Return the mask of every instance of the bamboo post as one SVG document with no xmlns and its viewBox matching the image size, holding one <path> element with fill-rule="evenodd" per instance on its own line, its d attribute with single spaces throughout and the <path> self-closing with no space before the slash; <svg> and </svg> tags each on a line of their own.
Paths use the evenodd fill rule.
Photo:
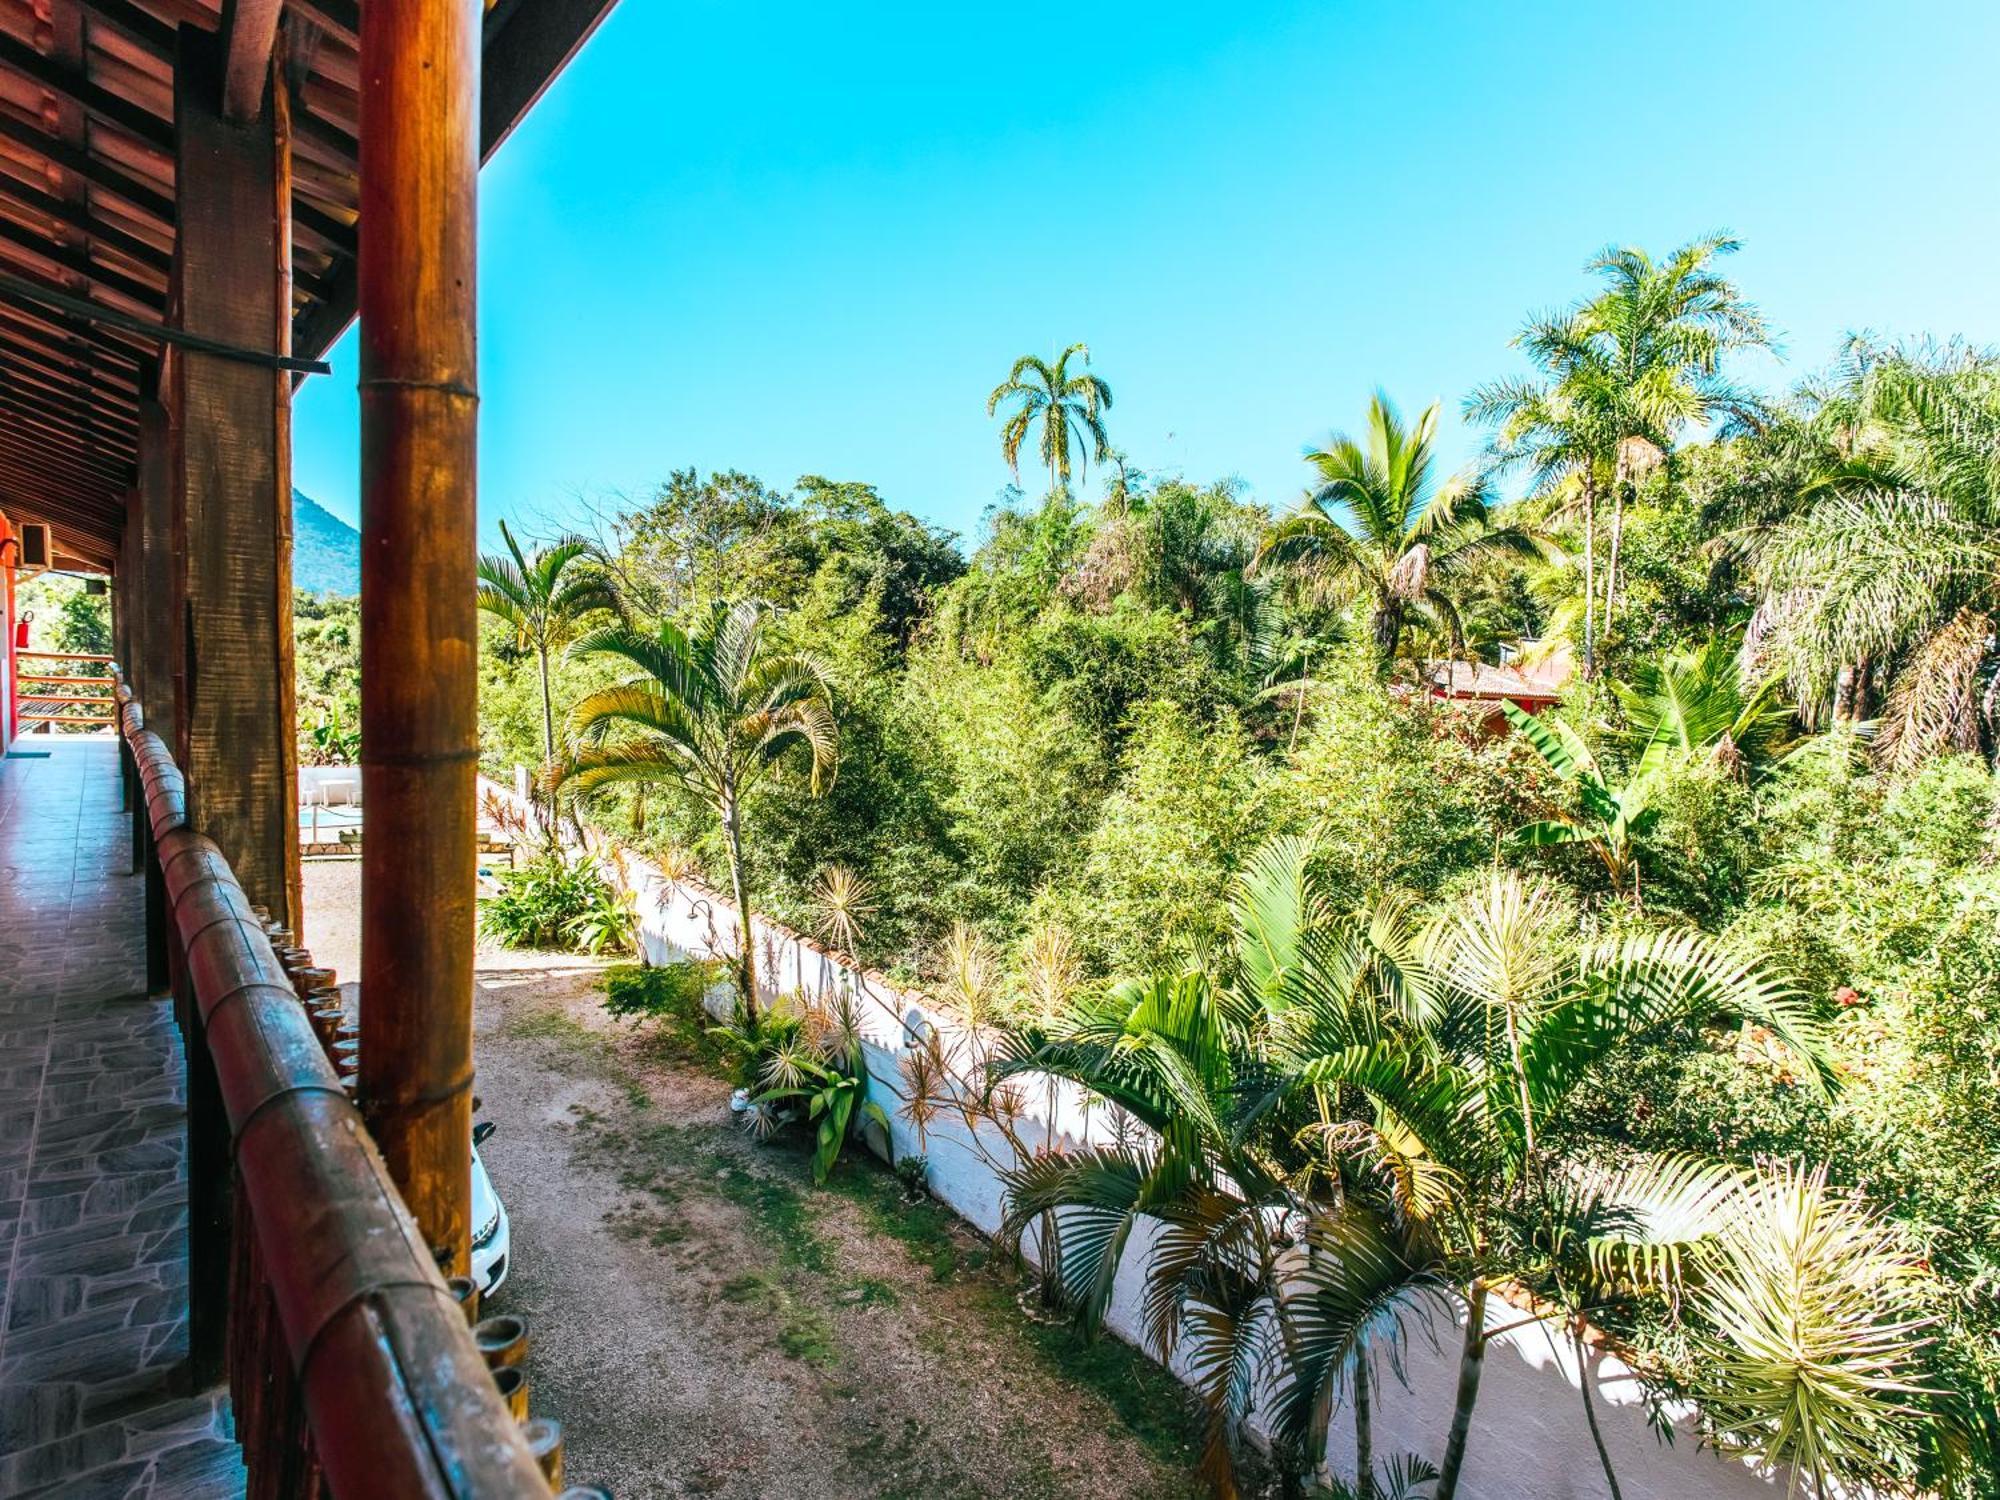
<svg viewBox="0 0 2000 1500">
<path fill-rule="evenodd" d="M 372 834 L 363 843 L 361 1099 L 375 1139 L 427 1242 L 449 1248 L 448 1274 L 468 1269 L 477 746 L 475 229 L 481 4 L 477 0 L 405 0 L 361 8 L 359 270 L 362 499 L 362 688 L 364 801 Z"/>
</svg>

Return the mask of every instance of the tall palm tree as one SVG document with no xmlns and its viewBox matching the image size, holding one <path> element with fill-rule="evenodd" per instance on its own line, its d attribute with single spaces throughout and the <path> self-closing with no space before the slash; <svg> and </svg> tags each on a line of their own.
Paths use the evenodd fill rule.
<svg viewBox="0 0 2000 1500">
<path fill-rule="evenodd" d="M 741 936 L 738 979 L 744 1023 L 753 1030 L 758 1023 L 750 880 L 742 843 L 743 801 L 789 750 L 802 747 L 808 757 L 810 790 L 818 796 L 836 773 L 838 741 L 827 674 L 811 657 L 766 650 L 769 607 L 753 600 L 727 605 L 718 600 L 690 632 L 667 620 L 651 635 L 621 623 L 578 638 L 569 649 L 575 656 L 619 658 L 637 670 L 626 681 L 590 694 L 573 708 L 570 725 L 578 747 L 558 770 L 557 781 L 576 796 L 616 782 L 669 782 L 685 787 L 711 804 L 724 836 Z"/>
<path fill-rule="evenodd" d="M 1020 452 L 1035 424 L 1040 423 L 1039 457 L 1049 470 L 1051 491 L 1068 485 L 1072 471 L 1072 453 L 1083 472 L 1093 457 L 1101 463 L 1109 460 L 1112 454 L 1103 417 L 1114 401 L 1108 384 L 1089 370 L 1089 347 L 1079 342 L 1066 347 L 1051 364 L 1029 354 L 1016 360 L 1005 380 L 992 391 L 986 406 L 990 417 L 1006 402 L 1012 406 L 1002 428 L 1003 456 L 1018 477 Z M 1071 375 L 1070 360 L 1080 355 L 1083 370 Z"/>
<path fill-rule="evenodd" d="M 1465 404 L 1468 418 L 1496 425 L 1496 453 L 1503 461 L 1527 463 L 1544 485 L 1556 478 L 1572 480 L 1583 496 L 1586 551 L 1594 553 L 1595 501 L 1607 479 L 1613 508 L 1603 588 L 1602 630 L 1610 630 L 1616 606 L 1623 524 L 1627 504 L 1645 475 L 1668 460 L 1677 441 L 1691 426 L 1753 418 L 1761 411 L 1755 398 L 1723 377 L 1722 358 L 1733 351 L 1767 345 L 1770 337 L 1757 311 L 1714 266 L 1740 246 L 1728 235 L 1714 234 L 1695 239 L 1658 261 L 1636 247 L 1609 247 L 1584 268 L 1604 281 L 1603 289 L 1566 313 L 1532 320 L 1515 341 L 1539 367 L 1540 379 L 1497 382 L 1475 389 Z M 1586 670 L 1595 671 L 1595 640 L 1586 638 Z M 1586 597 L 1595 586 L 1594 567 L 1586 567 Z"/>
<path fill-rule="evenodd" d="M 583 538 L 563 537 L 525 553 L 504 520 L 499 525 L 509 555 L 483 554 L 478 563 L 477 607 L 512 627 L 517 649 L 533 649 L 537 658 L 543 717 L 543 783 L 555 761 L 555 730 L 550 667 L 552 655 L 569 644 L 590 614 L 616 610 L 616 601 L 606 577 L 589 565 L 593 548 Z M 553 820 L 548 831 L 554 837 Z"/>
<path fill-rule="evenodd" d="M 1893 353 L 1866 364 L 1842 398 L 1858 412 L 1859 447 L 1818 482 L 1806 511 L 1778 526 L 1763 548 L 1764 598 L 1750 632 L 1754 652 L 1787 674 L 1802 702 L 1822 707 L 1843 679 L 1886 681 L 1889 687 L 1875 750 L 1888 765 L 1906 767 L 1940 751 L 1991 749 L 2000 723 L 2000 648 L 2000 363 L 1959 349 Z"/>
<path fill-rule="evenodd" d="M 1337 434 L 1325 448 L 1306 455 L 1321 479 L 1297 511 L 1274 526 L 1263 539 L 1258 562 L 1301 562 L 1359 591 L 1371 607 L 1371 630 L 1379 659 L 1385 667 L 1397 654 L 1406 628 L 1414 621 L 1428 623 L 1458 646 L 1464 639 L 1457 612 L 1445 587 L 1454 575 L 1487 558 L 1506 555 L 1553 562 L 1560 556 L 1546 540 L 1526 529 L 1493 525 L 1483 482 L 1467 474 L 1433 483 L 1438 403 L 1431 404 L 1409 428 L 1383 393 L 1372 396 L 1361 440 Z"/>
</svg>

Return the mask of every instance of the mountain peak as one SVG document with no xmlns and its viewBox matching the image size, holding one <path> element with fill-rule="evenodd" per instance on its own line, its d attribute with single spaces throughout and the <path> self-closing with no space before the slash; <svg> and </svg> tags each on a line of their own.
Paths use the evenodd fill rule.
<svg viewBox="0 0 2000 1500">
<path fill-rule="evenodd" d="M 293 582 L 296 589 L 315 594 L 356 595 L 360 588 L 360 537 L 356 530 L 296 487 L 292 488 L 294 545 L 293 550 Z"/>
</svg>

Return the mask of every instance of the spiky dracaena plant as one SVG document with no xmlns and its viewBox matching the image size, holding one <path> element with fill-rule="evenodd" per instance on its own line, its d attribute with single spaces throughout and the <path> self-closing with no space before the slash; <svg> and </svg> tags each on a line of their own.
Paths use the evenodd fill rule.
<svg viewBox="0 0 2000 1500">
<path fill-rule="evenodd" d="M 1089 346 L 1079 342 L 1066 347 L 1051 364 L 1029 354 L 1016 360 L 1005 380 L 990 394 L 986 412 L 993 417 L 1004 404 L 1012 407 L 1002 426 L 1002 452 L 1008 465 L 1018 476 L 1020 451 L 1037 422 L 1041 426 L 1039 457 L 1048 468 L 1051 491 L 1068 486 L 1074 463 L 1084 471 L 1091 460 L 1106 462 L 1112 453 L 1102 415 L 1112 407 L 1113 395 L 1107 383 L 1089 371 Z M 1083 369 L 1071 374 L 1071 359 L 1078 359 Z"/>
<path fill-rule="evenodd" d="M 1901 1491 L 1916 1470 L 1923 1415 L 1915 1403 L 1926 1394 L 1916 1366 L 1931 1322 L 1919 1308 L 1922 1262 L 1891 1225 L 1855 1198 L 1827 1187 L 1825 1168 L 1788 1165 L 1769 1170 L 1738 1196 L 1736 1211 L 1724 1217 L 1690 1287 L 1696 1322 L 1694 1391 L 1721 1446 L 1791 1472 L 1790 1491 L 1825 1500 L 1874 1484 Z"/>
<path fill-rule="evenodd" d="M 1378 392 L 1371 400 L 1361 439 L 1336 434 L 1325 448 L 1306 455 L 1320 478 L 1299 509 L 1268 530 L 1259 548 L 1258 564 L 1289 563 L 1315 571 L 1331 586 L 1351 589 L 1365 601 L 1378 660 L 1385 666 L 1396 657 L 1408 626 L 1419 623 L 1458 646 L 1464 635 L 1449 589 L 1453 576 L 1496 554 L 1553 562 L 1561 555 L 1545 538 L 1523 527 L 1494 525 L 1483 483 L 1466 474 L 1435 482 L 1436 402 L 1407 428 L 1386 396 Z"/>
<path fill-rule="evenodd" d="M 837 764 L 838 740 L 827 674 L 811 657 L 767 650 L 768 605 L 750 600 L 731 606 L 717 602 L 691 632 L 667 620 L 651 634 L 623 625 L 593 631 L 572 644 L 573 654 L 622 660 L 637 671 L 619 684 L 587 695 L 571 713 L 576 748 L 557 772 L 557 783 L 575 796 L 617 782 L 668 782 L 686 787 L 713 807 L 725 839 L 741 935 L 738 979 L 745 1025 L 754 1031 L 758 1015 L 750 878 L 741 841 L 744 798 L 791 750 L 804 751 L 810 789 L 816 796 L 831 782 Z"/>
</svg>

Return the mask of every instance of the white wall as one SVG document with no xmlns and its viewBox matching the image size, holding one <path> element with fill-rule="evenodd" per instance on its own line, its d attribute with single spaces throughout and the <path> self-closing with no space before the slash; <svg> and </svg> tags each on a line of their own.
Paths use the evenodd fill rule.
<svg viewBox="0 0 2000 1500">
<path fill-rule="evenodd" d="M 1540 1322 L 1499 1334 L 1490 1341 L 1460 1491 L 1469 1500 L 1602 1500 L 1608 1490 L 1583 1411 L 1575 1344 Z M 987 1159 L 1008 1154 L 997 1138 L 981 1154 L 955 1117 L 931 1126 L 922 1139 L 894 1107 L 903 1087 L 899 1064 L 910 1028 L 937 1027 L 948 1050 L 965 1029 L 953 1015 L 919 992 L 900 989 L 875 972 L 860 973 L 799 934 L 759 917 L 754 921 L 760 997 L 849 985 L 858 999 L 872 1097 L 891 1115 L 894 1155 L 926 1154 L 932 1194 L 990 1235 L 1001 1222 L 1003 1189 Z M 1612 1356 L 1591 1357 L 1599 1424 L 1626 1500 L 1771 1500 L 1781 1482 L 1698 1447 L 1688 1408 L 1671 1409 L 1671 1444 L 1656 1433 L 1631 1370 Z M 633 894 L 645 956 L 656 965 L 691 958 L 733 959 L 740 952 L 731 900 L 689 880 L 672 886 L 655 866 L 592 833 L 593 848 L 608 879 Z M 1439 1310 L 1429 1336 L 1419 1327 L 1408 1328 L 1403 1355 L 1407 1387 L 1378 1365 L 1372 1425 L 1377 1464 L 1400 1450 L 1436 1461 L 1442 1452 L 1453 1408 L 1462 1334 L 1451 1310 Z M 1033 1120 L 1021 1128 L 1032 1139 L 1045 1139 L 1051 1123 L 1058 1142 L 1077 1143 L 1109 1132 L 1104 1112 L 1087 1110 L 1081 1091 L 1065 1084 L 1026 1090 Z M 1141 1317 L 1143 1268 L 1152 1232 L 1134 1233 L 1106 1323 L 1119 1337 L 1145 1349 Z M 1351 1479 L 1354 1453 L 1351 1409 L 1341 1409 L 1332 1421 L 1327 1457 L 1335 1473 Z M 1522 1323 L 1523 1312 L 1496 1296 L 1488 1301 L 1488 1328 Z M 723 985 L 710 995 L 711 1010 L 726 1016 L 731 990 Z M 510 801 L 516 795 L 482 779 L 482 788 Z"/>
</svg>

